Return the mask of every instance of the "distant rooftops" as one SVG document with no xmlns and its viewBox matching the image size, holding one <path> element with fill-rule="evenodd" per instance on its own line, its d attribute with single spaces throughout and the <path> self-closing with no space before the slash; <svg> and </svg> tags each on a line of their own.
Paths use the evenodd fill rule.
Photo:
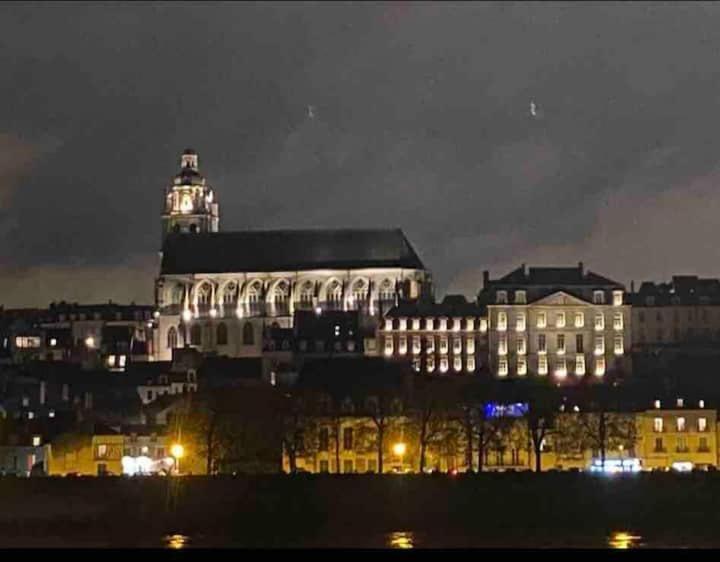
<svg viewBox="0 0 720 562">
<path fill-rule="evenodd" d="M 527 268 L 524 264 L 502 277 L 493 280 L 489 280 L 489 272 L 484 271 L 484 284 L 495 286 L 540 286 L 544 287 L 559 286 L 597 287 L 605 289 L 612 288 L 623 289 L 623 285 L 610 279 L 585 269 L 583 263 L 579 262 L 577 267 L 533 267 Z"/>
<path fill-rule="evenodd" d="M 448 295 L 440 302 L 429 302 L 425 301 L 411 302 L 404 302 L 392 308 L 387 314 L 388 317 L 395 318 L 405 317 L 409 318 L 442 317 L 483 317 L 486 313 L 486 308 L 474 302 L 468 302 L 465 296 L 461 295 Z"/>
<path fill-rule="evenodd" d="M 674 276 L 670 282 L 657 283 L 644 281 L 638 291 L 631 295 L 631 301 L 634 306 L 684 305 L 709 304 L 720 304 L 720 280 L 713 278 L 701 278 L 697 276 L 680 275 Z"/>
</svg>

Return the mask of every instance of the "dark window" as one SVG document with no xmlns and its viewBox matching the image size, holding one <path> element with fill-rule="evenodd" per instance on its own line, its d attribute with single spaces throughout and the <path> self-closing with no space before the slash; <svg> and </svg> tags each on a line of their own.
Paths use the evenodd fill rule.
<svg viewBox="0 0 720 562">
<path fill-rule="evenodd" d="M 539 336 L 538 334 L 538 351 L 545 351 L 546 349 L 546 339 L 544 334 L 540 334 Z"/>
<path fill-rule="evenodd" d="M 352 473 L 353 471 L 353 464 L 352 460 L 344 460 L 343 463 L 343 473 Z"/>
<path fill-rule="evenodd" d="M 217 327 L 217 345 L 227 345 L 228 341 L 228 332 L 227 327 L 224 323 L 220 323 Z"/>
<path fill-rule="evenodd" d="M 646 320 L 645 319 L 644 311 L 640 311 L 639 314 L 639 319 L 640 323 L 642 323 Z"/>
<path fill-rule="evenodd" d="M 327 460 L 321 460 L 320 463 L 320 472 L 323 473 L 328 473 L 329 471 L 329 464 Z"/>
<path fill-rule="evenodd" d="M 153 391 L 149 390 L 147 392 L 147 400 L 150 401 L 153 399 Z"/>
<path fill-rule="evenodd" d="M 663 439 L 659 437 L 655 439 L 655 451 L 658 452 L 662 452 L 663 450 Z"/>
<path fill-rule="evenodd" d="M 197 323 L 191 327 L 190 335 L 191 337 L 191 345 L 201 345 L 201 328 Z"/>
<path fill-rule="evenodd" d="M 562 334 L 558 334 L 557 337 L 557 349 L 562 351 L 565 347 L 565 336 Z"/>
<path fill-rule="evenodd" d="M 584 339 L 582 334 L 577 334 L 576 337 L 576 352 L 579 353 L 584 353 Z"/>
<path fill-rule="evenodd" d="M 252 324 L 248 321 L 243 328 L 243 345 L 254 345 L 254 332 Z"/>
<path fill-rule="evenodd" d="M 343 431 L 343 450 L 353 450 L 353 428 L 345 428 Z"/>
<path fill-rule="evenodd" d="M 181 229 L 179 224 L 175 224 L 174 226 L 173 224 L 172 231 L 175 233 L 179 233 Z"/>
<path fill-rule="evenodd" d="M 319 449 L 322 451 L 328 451 L 329 447 L 329 433 L 328 428 L 325 427 L 320 429 L 319 440 Z"/>
<path fill-rule="evenodd" d="M 190 227 L 190 232 L 193 233 L 197 233 L 198 229 L 196 224 L 191 224 Z"/>
</svg>

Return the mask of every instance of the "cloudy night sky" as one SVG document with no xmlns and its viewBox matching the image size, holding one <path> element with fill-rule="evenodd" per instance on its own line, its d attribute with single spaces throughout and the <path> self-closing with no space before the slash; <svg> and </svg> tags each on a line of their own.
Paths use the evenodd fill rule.
<svg viewBox="0 0 720 562">
<path fill-rule="evenodd" d="M 219 196 L 222 229 L 401 226 L 433 273 L 439 292 L 476 293 L 485 268 L 495 277 L 519 265 L 572 265 L 582 260 L 591 269 L 621 281 L 668 278 L 675 273 L 720 276 L 720 32 L 720 5 L 709 3 L 527 4 L 499 3 L 106 3 L 5 3 L 0 8 L 0 303 L 6 306 L 47 305 L 51 300 L 152 302 L 157 270 L 163 193 L 186 146 L 199 151 L 200 168 Z"/>
</svg>

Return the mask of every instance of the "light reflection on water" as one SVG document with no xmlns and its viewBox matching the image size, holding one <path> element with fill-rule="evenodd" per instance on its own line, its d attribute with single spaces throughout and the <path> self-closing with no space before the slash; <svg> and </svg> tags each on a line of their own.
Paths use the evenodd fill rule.
<svg viewBox="0 0 720 562">
<path fill-rule="evenodd" d="M 166 548 L 173 549 L 181 549 L 187 547 L 190 539 L 187 535 L 177 534 L 169 535 L 164 537 L 164 541 Z"/>
<path fill-rule="evenodd" d="M 618 531 L 611 534 L 608 541 L 609 547 L 615 549 L 623 549 L 636 548 L 640 546 L 642 538 L 641 536 L 632 534 L 631 532 L 623 531 Z"/>
<path fill-rule="evenodd" d="M 387 535 L 387 544 L 390 548 L 399 549 L 410 549 L 414 548 L 414 534 L 411 532 L 399 531 L 401 532 L 394 532 Z"/>
</svg>

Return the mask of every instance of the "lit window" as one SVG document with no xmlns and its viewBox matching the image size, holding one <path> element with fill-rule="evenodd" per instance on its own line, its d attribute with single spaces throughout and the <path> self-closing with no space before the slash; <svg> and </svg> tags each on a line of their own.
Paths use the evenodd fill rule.
<svg viewBox="0 0 720 562">
<path fill-rule="evenodd" d="M 678 398 L 676 402 L 677 406 L 678 407 L 682 408 L 684 405 L 684 401 L 682 398 Z"/>
<path fill-rule="evenodd" d="M 419 336 L 413 336 L 412 341 L 412 350 L 413 354 L 418 355 L 421 351 L 421 337 Z"/>
<path fill-rule="evenodd" d="M 34 419 L 34 412 L 30 411 L 28 411 L 27 416 L 29 420 Z"/>
<path fill-rule="evenodd" d="M 584 355 L 580 354 L 576 356 L 575 367 L 575 373 L 578 375 L 584 375 L 586 371 L 585 368 L 585 359 Z"/>
<path fill-rule="evenodd" d="M 537 322 L 536 324 L 537 328 L 546 328 L 547 324 L 547 316 L 546 312 L 539 312 L 537 316 Z"/>
<path fill-rule="evenodd" d="M 567 375 L 566 360 L 563 358 L 559 358 L 561 359 L 557 359 L 555 367 L 555 376 L 563 378 Z"/>
<path fill-rule="evenodd" d="M 416 331 L 420 330 L 420 320 L 419 318 L 416 318 L 412 319 L 412 328 L 415 332 Z"/>
<path fill-rule="evenodd" d="M 398 342 L 398 351 L 400 355 L 405 355 L 407 352 L 407 337 L 403 335 L 399 337 Z"/>
<path fill-rule="evenodd" d="M 97 456 L 100 457 L 105 457 L 107 454 L 107 445 L 103 444 L 97 446 Z"/>
<path fill-rule="evenodd" d="M 446 337 L 441 337 L 440 340 L 439 350 L 441 354 L 447 354 L 448 352 L 448 338 Z"/>
<path fill-rule="evenodd" d="M 503 356 L 507 355 L 507 341 L 506 336 L 503 335 L 499 337 L 498 344 L 498 355 Z"/>
<path fill-rule="evenodd" d="M 680 432 L 684 432 L 686 429 L 686 419 L 683 417 L 678 417 L 677 420 L 677 431 Z"/>
<path fill-rule="evenodd" d="M 517 362 L 517 373 L 519 376 L 523 376 L 527 374 L 527 361 L 525 357 L 518 357 Z"/>
<path fill-rule="evenodd" d="M 50 341 L 50 345 L 51 347 L 55 347 L 57 344 L 57 339 L 55 338 L 51 338 Z"/>
<path fill-rule="evenodd" d="M 605 300 L 603 291 L 594 291 L 593 294 L 593 303 L 596 304 L 604 304 Z"/>
<path fill-rule="evenodd" d="M 126 356 L 124 355 L 120 355 L 119 358 L 119 367 L 125 367 L 126 363 Z"/>
<path fill-rule="evenodd" d="M 466 361 L 467 365 L 467 371 L 472 373 L 475 369 L 475 358 L 472 356 L 468 356 Z"/>
<path fill-rule="evenodd" d="M 41 437 L 39 436 L 33 436 L 32 441 L 33 446 L 36 447 L 40 446 L 41 444 Z"/>
<path fill-rule="evenodd" d="M 29 406 L 29 397 L 25 396 L 23 396 L 22 399 L 22 406 L 25 407 Z"/>
<path fill-rule="evenodd" d="M 613 305 L 616 306 L 621 306 L 623 303 L 623 292 L 619 290 L 615 290 L 617 291 L 613 291 Z"/>
<path fill-rule="evenodd" d="M 439 321 L 439 331 L 446 331 L 447 329 L 447 319 L 445 318 L 440 318 Z"/>
<path fill-rule="evenodd" d="M 526 304 L 526 291 L 522 290 L 516 290 L 515 293 L 515 304 Z"/>
<path fill-rule="evenodd" d="M 516 330 L 517 332 L 521 332 L 525 331 L 526 327 L 526 316 L 525 312 L 518 312 L 516 316 Z"/>
<path fill-rule="evenodd" d="M 604 315 L 601 313 L 595 316 L 595 330 L 600 331 L 604 330 L 605 324 L 604 319 Z"/>
<path fill-rule="evenodd" d="M 466 321 L 466 327 L 465 325 L 466 331 L 473 331 L 474 329 L 474 318 L 467 318 Z"/>
<path fill-rule="evenodd" d="M 20 349 L 29 348 L 39 348 L 41 344 L 41 339 L 38 337 L 24 337 L 18 336 L 15 340 L 15 344 L 17 348 L 22 348 Z"/>
<path fill-rule="evenodd" d="M 621 312 L 617 312 L 614 314 L 613 325 L 614 329 L 617 330 L 622 330 L 623 328 L 623 315 Z"/>
<path fill-rule="evenodd" d="M 599 335 L 595 337 L 595 345 L 594 352 L 596 356 L 599 356 L 604 355 L 605 351 L 604 338 L 602 335 Z"/>
<path fill-rule="evenodd" d="M 433 318 L 426 318 L 426 330 L 431 331 L 434 329 L 434 322 Z"/>
<path fill-rule="evenodd" d="M 50 410 L 48 413 L 48 417 L 50 418 L 54 418 L 55 416 L 55 412 L 54 410 Z"/>
<path fill-rule="evenodd" d="M 386 318 L 385 321 L 385 330 L 387 331 L 391 331 L 393 328 L 393 319 L 391 318 Z"/>
<path fill-rule="evenodd" d="M 584 313 L 582 312 L 576 312 L 575 315 L 574 324 L 576 328 L 580 328 L 584 327 Z"/>
<path fill-rule="evenodd" d="M 655 400 L 654 402 L 654 406 L 656 409 L 660 409 L 661 407 L 661 401 L 659 400 Z"/>
<path fill-rule="evenodd" d="M 507 359 L 505 358 L 500 358 L 498 362 L 498 375 L 501 376 L 506 376 L 508 373 L 508 366 Z"/>
<path fill-rule="evenodd" d="M 497 331 L 506 331 L 507 329 L 507 313 L 503 311 L 498 311 L 497 316 Z"/>
<path fill-rule="evenodd" d="M 475 339 L 472 337 L 468 337 L 466 340 L 466 352 L 469 356 L 470 355 L 475 353 Z"/>
<path fill-rule="evenodd" d="M 427 359 L 427 371 L 429 372 L 433 372 L 435 368 L 435 360 L 434 356 L 429 356 Z"/>
<path fill-rule="evenodd" d="M 453 352 L 454 354 L 458 354 L 462 353 L 462 340 L 460 337 L 457 337 L 453 338 Z"/>
<path fill-rule="evenodd" d="M 401 331 L 405 331 L 407 328 L 407 321 L 405 318 L 401 318 L 400 320 L 399 318 L 399 330 Z"/>
<path fill-rule="evenodd" d="M 458 372 L 462 370 L 462 357 L 458 356 L 455 356 L 453 360 L 453 367 L 456 372 Z"/>
<path fill-rule="evenodd" d="M 566 325 L 566 319 L 565 312 L 558 312 L 556 316 L 556 327 L 559 328 L 564 328 Z"/>
<path fill-rule="evenodd" d="M 653 427 L 654 432 L 658 433 L 662 433 L 663 431 L 663 419 L 659 417 L 655 417 L 657 418 L 654 418 Z"/>
<path fill-rule="evenodd" d="M 496 303 L 499 304 L 507 304 L 507 292 L 508 291 L 500 290 L 496 292 Z"/>
<path fill-rule="evenodd" d="M 114 367 L 115 365 L 115 355 L 109 355 L 107 359 L 107 363 L 109 367 Z"/>
<path fill-rule="evenodd" d="M 524 335 L 522 335 L 517 337 L 517 354 L 520 355 L 525 355 L 527 351 L 527 341 Z"/>
<path fill-rule="evenodd" d="M 460 331 L 461 327 L 461 319 L 459 318 L 454 318 L 453 321 L 453 331 Z"/>
<path fill-rule="evenodd" d="M 619 356 L 624 354 L 624 344 L 622 335 L 619 335 L 614 337 L 614 354 Z"/>
<path fill-rule="evenodd" d="M 705 404 L 704 401 L 705 400 L 700 400 L 699 403 L 699 408 L 704 409 Z"/>
<path fill-rule="evenodd" d="M 595 375 L 597 376 L 601 376 L 605 374 L 605 359 L 602 355 L 601 357 L 597 357 L 595 361 Z"/>
<path fill-rule="evenodd" d="M 443 373 L 447 372 L 449 366 L 448 363 L 448 358 L 444 356 L 440 358 L 440 371 Z"/>
<path fill-rule="evenodd" d="M 702 417 L 698 419 L 698 431 L 701 432 L 705 432 L 707 429 L 707 419 L 703 417 Z"/>
<path fill-rule="evenodd" d="M 564 355 L 566 350 L 565 345 L 565 338 L 564 334 L 558 334 L 557 337 L 557 350 L 556 350 L 558 355 Z"/>
<path fill-rule="evenodd" d="M 485 318 L 481 318 L 480 321 L 480 332 L 482 333 L 486 333 L 487 331 L 487 319 Z"/>
<path fill-rule="evenodd" d="M 429 354 L 433 354 L 435 350 L 435 341 L 434 336 L 428 336 L 426 340 L 426 353 Z"/>
<path fill-rule="evenodd" d="M 394 345 L 393 347 L 393 337 L 389 336 L 385 338 L 385 356 L 389 356 L 393 354 Z"/>
<path fill-rule="evenodd" d="M 546 375 L 548 371 L 547 357 L 545 355 L 542 355 L 538 356 L 538 374 L 541 375 Z"/>
<path fill-rule="evenodd" d="M 547 351 L 546 342 L 546 338 L 545 334 L 539 334 L 538 337 L 538 354 L 545 354 Z"/>
</svg>

